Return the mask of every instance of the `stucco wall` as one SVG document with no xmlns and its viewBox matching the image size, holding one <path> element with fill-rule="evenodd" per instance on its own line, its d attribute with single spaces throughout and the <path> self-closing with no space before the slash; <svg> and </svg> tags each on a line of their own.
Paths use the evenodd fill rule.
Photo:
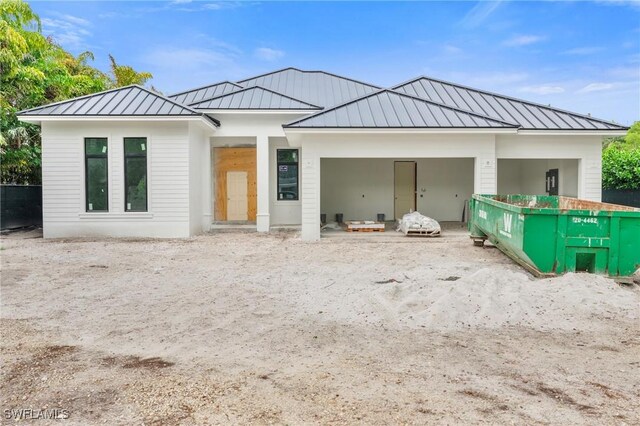
<svg viewBox="0 0 640 426">
<path fill-rule="evenodd" d="M 602 136 L 588 135 L 581 136 L 577 135 L 551 135 L 497 135 L 496 140 L 496 155 L 498 159 L 573 159 L 578 160 L 578 176 L 577 197 L 595 201 L 601 201 L 601 152 Z M 568 180 L 560 178 L 566 182 Z"/>
<path fill-rule="evenodd" d="M 113 121 L 83 122 L 46 122 L 42 124 L 43 214 L 44 237 L 102 236 L 133 236 L 184 237 L 190 235 L 189 192 L 190 188 L 189 127 L 186 122 L 162 122 L 158 121 L 138 122 Z M 84 137 L 108 137 L 109 213 L 85 212 Z M 123 137 L 147 137 L 148 213 L 124 212 L 124 174 Z"/>
<path fill-rule="evenodd" d="M 559 169 L 559 195 L 577 197 L 578 191 L 579 160 L 575 159 L 560 159 L 556 160 L 540 159 L 499 159 L 497 164 L 498 182 L 497 191 L 501 194 L 545 194 L 545 173 L 550 169 Z"/>
</svg>

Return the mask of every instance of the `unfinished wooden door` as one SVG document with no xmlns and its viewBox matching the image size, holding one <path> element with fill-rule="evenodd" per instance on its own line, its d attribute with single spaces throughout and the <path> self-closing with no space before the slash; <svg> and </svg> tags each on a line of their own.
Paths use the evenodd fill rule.
<svg viewBox="0 0 640 426">
<path fill-rule="evenodd" d="M 416 210 L 416 162 L 412 161 L 396 161 L 394 165 L 394 213 L 396 219 L 400 219 L 403 215 Z"/>
<path fill-rule="evenodd" d="M 248 185 L 247 172 L 239 171 L 231 171 L 227 173 L 227 220 L 234 221 L 244 221 L 248 220 L 248 193 L 247 189 Z"/>
<path fill-rule="evenodd" d="M 214 207 L 214 217 L 216 221 L 220 221 L 237 220 L 227 217 L 228 210 L 227 205 L 228 196 L 227 173 L 232 172 L 245 172 L 247 177 L 247 194 L 248 202 L 247 220 L 251 222 L 256 220 L 256 201 L 257 197 L 256 166 L 256 149 L 252 147 L 221 147 L 214 149 L 215 198 Z"/>
</svg>

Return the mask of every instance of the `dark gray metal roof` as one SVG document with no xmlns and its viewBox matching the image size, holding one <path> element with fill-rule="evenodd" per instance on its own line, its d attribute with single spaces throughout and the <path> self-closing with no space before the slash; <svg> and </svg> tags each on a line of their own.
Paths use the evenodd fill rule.
<svg viewBox="0 0 640 426">
<path fill-rule="evenodd" d="M 178 103 L 159 94 L 137 85 L 131 85 L 97 93 L 21 111 L 16 115 L 21 116 L 51 116 L 114 117 L 140 117 L 159 116 L 163 117 L 176 116 L 201 116 L 217 125 L 221 124 L 216 120 L 200 112 Z"/>
<path fill-rule="evenodd" d="M 379 90 L 380 87 L 321 71 L 305 71 L 294 68 L 288 68 L 237 82 L 245 87 L 260 86 L 311 104 L 326 108 L 334 106 Z"/>
<path fill-rule="evenodd" d="M 490 117 L 519 124 L 523 130 L 626 130 L 627 128 L 618 124 L 591 117 L 490 92 L 472 88 L 428 77 L 419 77 L 406 83 L 393 87 L 394 90 L 442 104 L 470 111 Z"/>
<path fill-rule="evenodd" d="M 317 110 L 321 109 L 320 107 L 298 100 L 258 86 L 254 86 L 239 90 L 199 102 L 191 105 L 192 108 L 203 109 L 264 110 Z"/>
<path fill-rule="evenodd" d="M 384 89 L 360 98 L 285 125 L 284 128 L 518 128 L 516 124 L 447 106 L 390 90 Z"/>
<path fill-rule="evenodd" d="M 235 83 L 227 81 L 217 83 L 169 95 L 168 98 L 175 100 L 175 101 L 185 105 L 190 105 L 206 99 L 210 99 L 222 95 L 238 90 L 243 88 L 243 87 Z"/>
</svg>

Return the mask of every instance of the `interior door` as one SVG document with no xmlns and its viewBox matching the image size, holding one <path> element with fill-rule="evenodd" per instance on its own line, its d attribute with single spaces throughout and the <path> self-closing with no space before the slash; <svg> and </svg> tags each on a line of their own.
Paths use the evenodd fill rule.
<svg viewBox="0 0 640 426">
<path fill-rule="evenodd" d="M 412 161 L 396 161 L 394 165 L 394 208 L 395 218 L 400 219 L 405 214 L 416 210 L 416 163 Z"/>
<path fill-rule="evenodd" d="M 227 173 L 227 220 L 234 221 L 248 221 L 248 185 L 247 172 L 241 171 L 231 171 Z"/>
</svg>

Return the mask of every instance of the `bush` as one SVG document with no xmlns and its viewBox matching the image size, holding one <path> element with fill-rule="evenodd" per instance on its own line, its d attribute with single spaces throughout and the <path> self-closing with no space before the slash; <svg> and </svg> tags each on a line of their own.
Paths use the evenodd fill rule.
<svg viewBox="0 0 640 426">
<path fill-rule="evenodd" d="M 640 149 L 622 149 L 612 144 L 603 151 L 602 164 L 602 184 L 604 189 L 640 189 Z"/>
</svg>

